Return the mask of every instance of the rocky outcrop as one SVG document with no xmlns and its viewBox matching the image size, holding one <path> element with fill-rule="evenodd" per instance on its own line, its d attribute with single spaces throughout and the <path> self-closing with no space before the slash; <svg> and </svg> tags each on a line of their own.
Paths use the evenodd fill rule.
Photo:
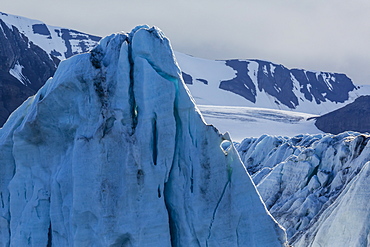
<svg viewBox="0 0 370 247">
<path fill-rule="evenodd" d="M 350 78 L 343 74 L 305 71 L 300 69 L 289 69 L 281 65 L 274 64 L 270 62 L 258 60 L 226 60 L 226 65 L 231 67 L 237 71 L 237 75 L 234 79 L 226 81 L 221 81 L 220 88 L 240 95 L 255 104 L 258 92 L 264 92 L 275 98 L 275 103 L 279 105 L 283 105 L 291 109 L 297 108 L 302 100 L 306 100 L 318 104 L 328 101 L 336 103 L 342 103 L 349 99 L 349 92 L 355 90 L 356 88 Z M 257 82 L 256 86 L 253 81 Z"/>
<path fill-rule="evenodd" d="M 370 96 L 361 96 L 353 102 L 339 109 L 316 118 L 315 124 L 317 128 L 326 133 L 338 134 L 345 131 L 370 132 Z"/>
<path fill-rule="evenodd" d="M 10 28 L 0 19 L 0 90 L 0 127 L 4 124 L 10 113 L 14 111 L 20 104 L 30 96 L 36 93 L 39 88 L 44 84 L 47 79 L 53 75 L 60 60 L 55 57 L 50 56 L 42 49 L 28 40 L 28 38 L 15 27 Z"/>
<path fill-rule="evenodd" d="M 0 12 L 0 127 L 2 126 L 10 114 L 25 100 L 30 96 L 35 94 L 39 88 L 43 85 L 49 77 L 53 76 L 56 69 L 60 61 L 77 54 L 90 51 L 100 39 L 99 37 L 82 33 L 74 30 L 49 26 L 39 21 L 29 19 Z"/>
</svg>

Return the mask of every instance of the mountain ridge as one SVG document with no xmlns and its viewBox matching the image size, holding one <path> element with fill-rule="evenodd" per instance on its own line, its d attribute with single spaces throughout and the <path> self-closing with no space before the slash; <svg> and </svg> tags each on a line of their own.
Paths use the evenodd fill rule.
<svg viewBox="0 0 370 247">
<path fill-rule="evenodd" d="M 253 59 L 247 60 L 236 59 L 224 60 L 210 60 L 202 59 L 175 52 L 177 61 L 183 72 L 183 77 L 197 104 L 208 105 L 240 106 L 268 108 L 272 109 L 289 110 L 320 115 L 331 111 L 351 102 L 360 95 L 370 94 L 370 87 L 355 85 L 346 75 L 338 73 L 317 72 L 295 69 L 289 69 L 281 65 L 266 61 Z M 58 64 L 58 60 L 62 60 L 75 54 L 86 52 L 92 49 L 97 43 L 100 37 L 83 33 L 75 30 L 50 26 L 42 22 L 0 12 L 0 18 L 10 30 L 14 27 L 31 42 L 45 51 L 49 58 L 44 62 Z M 21 83 L 26 79 L 32 82 L 33 78 L 27 78 L 22 72 L 22 64 L 10 68 L 2 73 L 14 78 L 13 84 Z M 17 106 L 35 92 L 25 89 L 26 93 L 11 105 Z M 4 112 L 1 117 L 4 122 L 13 109 L 1 110 Z M 32 69 L 37 73 L 46 74 L 36 67 Z M 50 77 L 55 72 L 51 71 L 45 77 Z M 4 56 L 4 51 L 0 49 L 0 56 Z M 18 72 L 12 75 L 10 70 Z M 45 81 L 44 77 L 37 79 Z M 37 89 L 42 85 L 37 84 Z"/>
<path fill-rule="evenodd" d="M 320 115 L 331 111 L 351 102 L 360 95 L 365 95 L 370 93 L 370 87 L 366 85 L 359 86 L 354 84 L 345 74 L 339 73 L 319 72 L 300 69 L 289 69 L 282 65 L 260 60 L 250 59 L 243 59 L 221 60 L 214 61 L 192 57 L 184 54 L 176 53 L 177 58 L 184 74 L 184 79 L 197 103 L 203 105 L 213 105 L 258 107 L 282 110 L 289 110 Z M 216 73 L 217 77 L 211 74 Z"/>
</svg>

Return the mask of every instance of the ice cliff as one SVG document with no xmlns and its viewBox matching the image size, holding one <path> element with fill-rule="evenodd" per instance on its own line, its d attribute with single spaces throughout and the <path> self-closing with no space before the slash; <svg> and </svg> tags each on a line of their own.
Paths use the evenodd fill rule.
<svg viewBox="0 0 370 247">
<path fill-rule="evenodd" d="M 188 93 L 168 40 L 159 29 L 143 26 L 135 28 L 130 34 L 118 33 L 105 38 L 89 53 L 74 56 L 60 64 L 53 78 L 14 112 L 0 131 L 0 246 L 217 246 L 283 246 L 286 240 L 285 233 L 269 214 L 227 134 L 222 136 L 213 126 L 206 125 Z"/>
<path fill-rule="evenodd" d="M 265 135 L 258 138 L 246 138 L 238 148 L 241 156 L 271 214 L 286 228 L 289 241 L 294 247 L 320 246 L 353 247 L 370 246 L 370 227 L 369 223 L 370 211 L 368 200 L 370 193 L 368 185 L 370 181 L 370 148 L 369 135 L 352 132 L 347 132 L 337 135 L 301 135 L 291 138 L 269 136 Z"/>
</svg>

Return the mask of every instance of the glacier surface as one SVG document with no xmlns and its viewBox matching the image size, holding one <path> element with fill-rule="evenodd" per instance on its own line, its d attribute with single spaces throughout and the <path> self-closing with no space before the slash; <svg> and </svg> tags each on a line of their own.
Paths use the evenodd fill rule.
<svg viewBox="0 0 370 247">
<path fill-rule="evenodd" d="M 0 246 L 203 246 L 283 246 L 286 242 L 285 232 L 268 212 L 227 133 L 222 136 L 214 127 L 205 124 L 185 86 L 168 40 L 159 29 L 142 26 L 135 28 L 130 34 L 120 33 L 106 37 L 89 53 L 74 56 L 60 64 L 54 78 L 49 79 L 36 95 L 30 98 L 15 111 L 0 131 L 0 236 Z"/>
<path fill-rule="evenodd" d="M 368 186 L 370 179 L 369 167 L 370 163 L 370 135 L 353 132 L 345 132 L 338 135 L 299 135 L 292 138 L 265 135 L 258 138 L 246 138 L 237 148 L 243 161 L 252 177 L 267 207 L 276 220 L 286 228 L 290 244 L 297 247 L 318 246 L 358 247 L 369 245 L 370 228 L 369 224 L 370 212 L 368 201 L 370 194 Z"/>
</svg>

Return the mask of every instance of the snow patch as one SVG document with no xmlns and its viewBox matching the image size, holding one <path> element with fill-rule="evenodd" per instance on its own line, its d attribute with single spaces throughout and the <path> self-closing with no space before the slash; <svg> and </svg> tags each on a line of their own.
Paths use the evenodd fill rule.
<svg viewBox="0 0 370 247">
<path fill-rule="evenodd" d="M 22 73 L 22 71 L 24 67 L 17 61 L 12 69 L 9 70 L 9 73 L 24 85 L 31 84 L 31 83 Z"/>
<path fill-rule="evenodd" d="M 258 81 L 257 77 L 258 73 L 259 65 L 256 61 L 249 61 L 248 66 L 248 74 L 254 84 L 254 85 L 258 85 Z"/>
<path fill-rule="evenodd" d="M 271 63 L 270 64 L 270 71 L 272 76 L 274 76 L 275 71 L 276 67 L 276 66 Z"/>
</svg>

